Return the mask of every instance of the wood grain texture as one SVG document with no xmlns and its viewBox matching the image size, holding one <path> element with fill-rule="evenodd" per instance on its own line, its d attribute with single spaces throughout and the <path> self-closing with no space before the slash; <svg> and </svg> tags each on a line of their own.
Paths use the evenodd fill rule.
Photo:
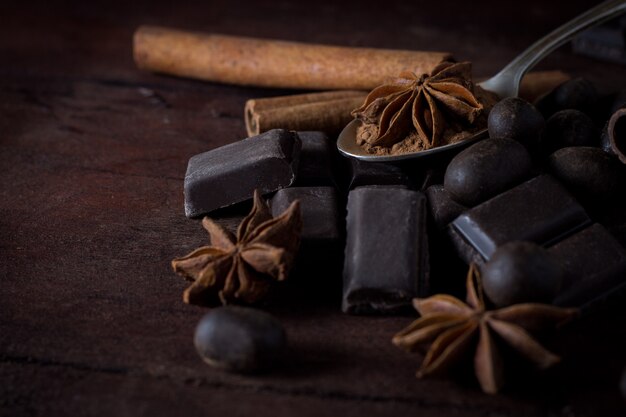
<svg viewBox="0 0 626 417">
<path fill-rule="evenodd" d="M 0 10 L 0 179 L 0 415 L 152 415 L 346 415 L 466 415 L 470 416 L 623 415 L 624 405 L 618 393 L 618 376 L 625 364 L 626 336 L 622 315 L 601 314 L 565 331 L 553 345 L 556 351 L 568 350 L 563 364 L 537 380 L 521 375 L 502 396 L 483 396 L 471 380 L 417 380 L 414 376 L 420 358 L 402 352 L 389 343 L 393 334 L 411 321 L 411 317 L 379 318 L 346 316 L 339 313 L 338 294 L 329 290 L 310 291 L 298 283 L 315 277 L 295 276 L 293 282 L 278 293 L 270 310 L 285 324 L 292 349 L 283 366 L 271 374 L 249 377 L 216 372 L 204 365 L 194 351 L 192 337 L 195 324 L 207 310 L 182 304 L 181 295 L 187 283 L 172 273 L 168 261 L 207 241 L 199 222 L 184 218 L 182 184 L 188 157 L 247 136 L 241 110 L 250 97 L 285 95 L 286 91 L 236 87 L 157 76 L 136 70 L 132 57 L 132 33 L 139 24 L 156 24 L 237 35 L 289 39 L 307 42 L 388 48 L 445 50 L 476 62 L 474 69 L 483 76 L 495 71 L 530 42 L 595 2 L 578 0 L 564 4 L 530 1 L 504 26 L 498 19 L 511 19 L 507 2 L 489 2 L 489 17 L 468 2 L 421 3 L 395 0 L 369 5 L 321 1 L 314 4 L 246 2 L 236 7 L 227 0 L 172 5 L 168 2 L 122 2 L 2 3 Z M 590 77 L 605 91 L 626 80 L 626 68 L 573 56 L 566 47 L 558 51 L 541 66 Z M 237 212 L 225 212 L 221 221 L 232 227 L 239 219 Z M 456 12 L 441 14 L 441 7 Z M 324 279 L 341 279 L 338 273 Z"/>
</svg>

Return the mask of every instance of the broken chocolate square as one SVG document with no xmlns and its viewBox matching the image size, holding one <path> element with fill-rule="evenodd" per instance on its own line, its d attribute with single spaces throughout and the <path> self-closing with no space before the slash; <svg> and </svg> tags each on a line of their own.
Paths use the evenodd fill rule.
<svg viewBox="0 0 626 417">
<path fill-rule="evenodd" d="M 489 259 L 498 246 L 511 241 L 531 241 L 543 246 L 548 246 L 589 225 L 591 221 L 582 207 L 558 182 L 548 175 L 541 175 L 521 184 L 463 213 L 451 223 L 448 229 L 460 256 L 468 263 L 472 262 L 481 263 Z"/>
<path fill-rule="evenodd" d="M 300 140 L 296 134 L 287 130 L 275 129 L 254 137 L 245 139 L 193 156 L 189 161 L 184 183 L 185 203 L 185 213 L 187 217 L 196 217 L 220 208 L 232 205 L 252 198 L 254 190 L 258 189 L 263 195 L 291 185 L 295 180 L 301 144 Z"/>
</svg>

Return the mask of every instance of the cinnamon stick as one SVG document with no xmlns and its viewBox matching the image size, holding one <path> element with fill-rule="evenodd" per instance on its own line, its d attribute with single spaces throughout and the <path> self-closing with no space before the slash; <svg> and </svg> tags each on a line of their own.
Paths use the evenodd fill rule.
<svg viewBox="0 0 626 417">
<path fill-rule="evenodd" d="M 395 50 L 333 46 L 231 36 L 215 34 L 203 34 L 152 26 L 141 26 L 134 33 L 134 58 L 139 68 L 151 71 L 224 83 L 281 88 L 316 89 L 372 89 L 381 84 L 388 78 L 408 70 L 419 74 L 430 72 L 433 67 L 443 60 L 450 59 L 450 54 L 442 52 Z"/>
<path fill-rule="evenodd" d="M 352 120 L 351 111 L 361 105 L 368 92 L 361 91 L 348 90 L 344 91 L 337 91 L 303 94 L 247 100 L 245 107 L 245 120 L 248 136 L 255 136 L 270 129 L 279 128 L 301 131 L 314 130 L 323 131 L 332 137 L 337 134 Z"/>
</svg>

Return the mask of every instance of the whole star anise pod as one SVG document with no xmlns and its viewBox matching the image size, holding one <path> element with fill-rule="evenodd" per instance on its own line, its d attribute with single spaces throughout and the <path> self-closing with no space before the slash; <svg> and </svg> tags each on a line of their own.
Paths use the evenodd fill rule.
<svg viewBox="0 0 626 417">
<path fill-rule="evenodd" d="M 252 211 L 242 221 L 238 228 L 236 236 L 207 217 L 203 219 L 202 224 L 209 234 L 211 245 L 198 248 L 184 257 L 172 260 L 173 270 L 194 283 L 184 291 L 183 300 L 188 304 L 209 305 L 235 303 L 251 304 L 260 301 L 267 293 L 274 280 L 282 281 L 287 277 L 299 245 L 302 224 L 299 201 L 293 202 L 287 210 L 276 218 L 272 218 L 269 208 L 256 190 Z"/>
<path fill-rule="evenodd" d="M 483 106 L 474 94 L 474 89 L 471 80 L 471 63 L 467 62 L 460 63 L 442 62 L 431 73 L 418 75 L 410 72 L 404 72 L 396 79 L 389 83 L 381 85 L 370 92 L 363 105 L 351 114 L 363 122 L 363 126 L 357 133 L 357 142 L 371 146 L 388 147 L 403 140 L 413 132 L 417 133 L 423 150 L 442 145 L 442 137 L 447 128 L 459 132 L 473 123 L 483 110 Z"/>
<path fill-rule="evenodd" d="M 395 345 L 413 352 L 424 346 L 429 346 L 424 359 L 417 373 L 418 378 L 443 373 L 464 357 L 467 352 L 475 346 L 474 363 L 474 371 L 483 391 L 487 393 L 497 393 L 504 383 L 503 362 L 497 343 L 506 343 L 516 352 L 527 359 L 538 368 L 544 369 L 559 362 L 560 358 L 543 347 L 528 333 L 554 327 L 575 316 L 579 310 L 561 308 L 551 305 L 531 303 L 517 304 L 497 310 L 486 310 L 478 271 L 475 265 L 471 265 L 467 278 L 467 304 L 450 295 L 440 294 L 424 299 L 414 299 L 414 306 L 422 316 L 393 337 L 392 341 Z"/>
</svg>

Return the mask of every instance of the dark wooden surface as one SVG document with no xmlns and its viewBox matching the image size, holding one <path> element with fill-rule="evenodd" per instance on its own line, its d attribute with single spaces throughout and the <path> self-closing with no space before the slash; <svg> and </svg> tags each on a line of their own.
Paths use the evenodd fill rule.
<svg viewBox="0 0 626 417">
<path fill-rule="evenodd" d="M 283 320 L 292 348 L 281 369 L 262 376 L 238 376 L 215 371 L 203 364 L 192 347 L 193 328 L 206 310 L 181 303 L 181 294 L 187 283 L 172 273 L 168 261 L 205 242 L 206 237 L 198 222 L 185 219 L 182 204 L 182 183 L 188 157 L 244 137 L 243 106 L 246 98 L 284 94 L 280 91 L 227 86 L 159 76 L 137 71 L 131 59 L 132 30 L 145 23 L 224 33 L 346 45 L 443 50 L 474 62 L 477 75 L 490 75 L 538 37 L 592 5 L 593 1 L 551 2 L 466 2 L 442 0 L 437 2 L 401 1 L 335 3 L 327 0 L 304 4 L 292 2 L 219 1 L 203 2 L 41 2 L 13 2 L 0 4 L 0 415 L 230 415 L 337 415 L 602 416 L 623 415 L 626 409 L 618 391 L 618 377 L 626 362 L 626 333 L 623 309 L 610 309 L 564 330 L 552 346 L 565 353 L 563 365 L 541 376 L 516 378 L 502 396 L 483 395 L 471 380 L 417 380 L 414 376 L 420 357 L 401 352 L 390 344 L 391 335 L 411 321 L 411 317 L 378 318 L 345 316 L 339 312 L 336 292 L 323 296 L 294 288 L 277 298 L 269 310 Z M 604 91 L 626 84 L 626 68 L 572 55 L 565 46 L 540 65 L 590 77 Z"/>
</svg>

